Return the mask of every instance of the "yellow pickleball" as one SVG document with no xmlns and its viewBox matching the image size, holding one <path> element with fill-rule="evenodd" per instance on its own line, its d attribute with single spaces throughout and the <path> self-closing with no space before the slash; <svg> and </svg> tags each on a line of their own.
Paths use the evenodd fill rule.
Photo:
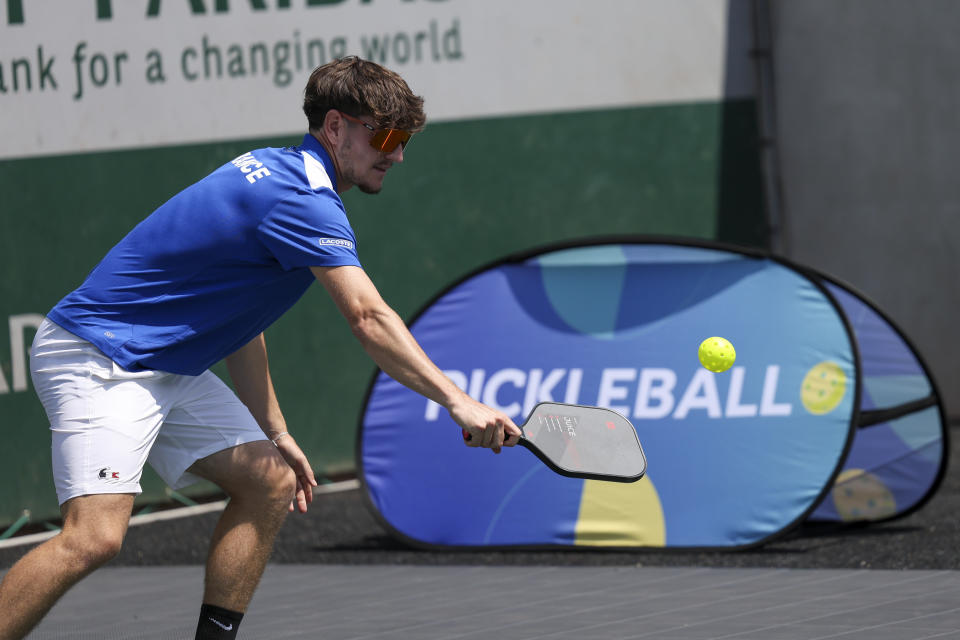
<svg viewBox="0 0 960 640">
<path fill-rule="evenodd" d="M 734 365 L 736 357 L 735 349 L 729 341 L 721 337 L 710 337 L 703 341 L 699 346 L 698 355 L 699 360 L 703 367 L 712 372 L 719 373 L 727 370 Z"/>
<path fill-rule="evenodd" d="M 808 371 L 801 384 L 801 399 L 804 406 L 811 414 L 822 415 L 835 410 L 845 396 L 847 377 L 841 367 L 833 362 L 825 361 L 816 365 Z"/>
</svg>

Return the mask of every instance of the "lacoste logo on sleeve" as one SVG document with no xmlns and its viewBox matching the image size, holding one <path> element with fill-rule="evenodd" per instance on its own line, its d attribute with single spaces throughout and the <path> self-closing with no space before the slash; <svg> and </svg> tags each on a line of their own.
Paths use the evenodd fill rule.
<svg viewBox="0 0 960 640">
<path fill-rule="evenodd" d="M 320 246 L 330 246 L 330 245 L 343 247 L 349 249 L 353 249 L 354 245 L 352 241 L 336 238 L 319 238 L 318 241 Z"/>
</svg>

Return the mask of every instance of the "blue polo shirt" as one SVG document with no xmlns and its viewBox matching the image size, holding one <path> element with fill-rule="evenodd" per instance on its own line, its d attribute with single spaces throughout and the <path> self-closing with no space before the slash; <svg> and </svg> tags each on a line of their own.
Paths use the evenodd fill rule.
<svg viewBox="0 0 960 640">
<path fill-rule="evenodd" d="M 334 185 L 336 175 L 332 161 L 321 145 L 308 133 L 300 147 L 258 149 L 238 157 L 173 197 L 140 223 L 105 256 L 80 287 L 63 298 L 47 315 L 53 322 L 92 343 L 126 370 L 153 369 L 191 375 L 199 374 L 255 337 L 292 306 L 315 279 L 309 267 L 360 266 L 356 248 L 356 239 Z"/>
</svg>

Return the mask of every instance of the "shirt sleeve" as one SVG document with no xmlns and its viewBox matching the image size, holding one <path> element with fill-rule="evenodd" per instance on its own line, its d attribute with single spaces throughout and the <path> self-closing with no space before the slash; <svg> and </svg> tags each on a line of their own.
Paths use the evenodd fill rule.
<svg viewBox="0 0 960 640">
<path fill-rule="evenodd" d="M 301 193 L 280 202 L 262 219 L 257 229 L 260 239 L 285 269 L 315 266 L 361 266 L 356 249 L 356 239 L 341 203 L 332 191 L 324 191 L 305 194 Z"/>
</svg>

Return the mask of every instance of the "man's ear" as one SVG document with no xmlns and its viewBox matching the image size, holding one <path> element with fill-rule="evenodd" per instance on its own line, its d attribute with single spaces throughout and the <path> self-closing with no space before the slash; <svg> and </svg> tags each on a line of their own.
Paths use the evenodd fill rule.
<svg viewBox="0 0 960 640">
<path fill-rule="evenodd" d="M 332 144 L 338 147 L 346 131 L 346 121 L 338 111 L 334 109 L 329 109 L 325 115 L 322 128 L 324 136 Z"/>
</svg>

